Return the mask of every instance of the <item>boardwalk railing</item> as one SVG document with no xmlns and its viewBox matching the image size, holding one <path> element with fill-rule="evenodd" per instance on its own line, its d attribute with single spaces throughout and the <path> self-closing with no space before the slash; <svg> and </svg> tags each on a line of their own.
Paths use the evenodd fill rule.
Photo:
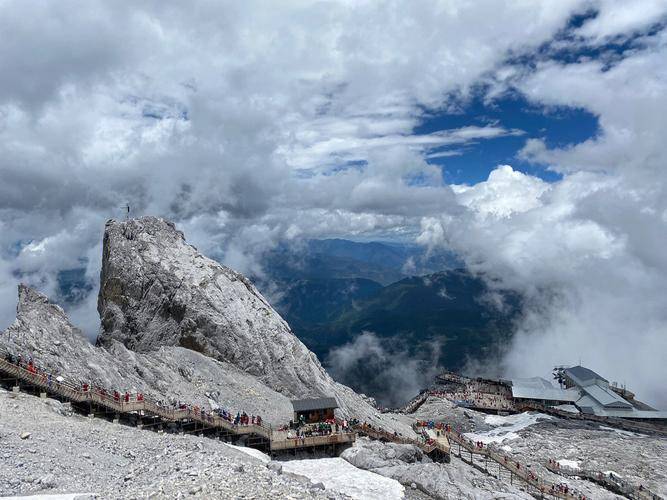
<svg viewBox="0 0 667 500">
<path fill-rule="evenodd" d="M 356 439 L 354 433 L 338 433 L 329 435 L 282 439 L 272 439 L 271 444 L 272 451 L 276 451 L 290 449 L 296 449 L 323 446 L 342 444 L 353 442 Z"/>
<path fill-rule="evenodd" d="M 45 372 L 16 364 L 5 359 L 7 352 L 0 348 L 0 372 L 33 387 L 41 389 L 45 392 L 57 395 L 70 402 L 95 404 L 117 414 L 135 414 L 141 416 L 152 416 L 173 422 L 195 422 L 203 428 L 213 428 L 222 429 L 236 436 L 245 435 L 259 437 L 267 442 L 271 451 L 317 446 L 334 445 L 355 442 L 355 433 L 347 432 L 301 438 L 283 438 L 281 433 L 274 436 L 272 427 L 262 424 L 237 424 L 211 412 L 203 412 L 187 404 L 184 408 L 168 407 L 143 396 L 139 399 L 126 401 L 122 393 L 115 397 L 107 391 L 96 387 L 85 388 L 61 380 Z"/>
<path fill-rule="evenodd" d="M 584 468 L 573 468 L 559 465 L 556 461 L 545 465 L 547 469 L 556 474 L 568 477 L 579 477 L 589 480 L 598 484 L 613 492 L 634 500 L 662 500 L 662 498 L 642 485 L 631 484 L 614 474 L 605 473 Z"/>
<path fill-rule="evenodd" d="M 431 440 L 423 442 L 418 440 L 395 435 L 395 434 L 379 429 L 370 426 L 365 424 L 361 424 L 354 427 L 357 432 L 373 439 L 401 444 L 408 444 L 416 446 L 422 450 L 426 455 L 430 454 L 436 450 L 448 458 L 450 453 L 450 447 L 435 440 Z"/>
<path fill-rule="evenodd" d="M 548 481 L 542 478 L 525 466 L 513 459 L 487 446 L 480 448 L 471 440 L 459 433 L 445 430 L 446 435 L 451 442 L 459 444 L 459 457 L 463 459 L 460 449 L 463 448 L 471 454 L 471 463 L 472 461 L 472 455 L 479 455 L 487 457 L 509 472 L 511 478 L 515 476 L 535 489 L 540 495 L 572 500 L 580 500 L 586 497 L 572 489 L 565 490 L 560 485 Z"/>
</svg>

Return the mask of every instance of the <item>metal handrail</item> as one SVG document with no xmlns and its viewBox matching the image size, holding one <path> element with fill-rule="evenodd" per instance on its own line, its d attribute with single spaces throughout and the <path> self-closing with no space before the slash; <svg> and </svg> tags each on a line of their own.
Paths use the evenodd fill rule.
<svg viewBox="0 0 667 500">
<path fill-rule="evenodd" d="M 91 387 L 86 391 L 70 383 L 57 381 L 53 375 L 42 371 L 32 371 L 17 364 L 12 363 L 0 357 L 0 370 L 28 383 L 77 402 L 94 402 L 120 413 L 143 412 L 153 414 L 174 421 L 187 419 L 222 428 L 238 434 L 257 434 L 271 440 L 272 430 L 270 426 L 259 424 L 237 425 L 217 415 L 202 416 L 201 412 L 194 411 L 191 406 L 184 409 L 176 409 L 164 408 L 156 402 L 146 398 L 139 401 L 124 401 L 122 394 L 117 400 L 108 390 L 103 393 L 99 392 L 100 388 Z M 0 353 L 7 351 L 0 348 Z"/>
<path fill-rule="evenodd" d="M 466 449 L 470 453 L 489 457 L 495 462 L 520 478 L 525 482 L 531 485 L 543 494 L 570 500 L 579 500 L 585 496 L 574 490 L 570 490 L 566 493 L 558 490 L 557 484 L 545 480 L 529 469 L 507 456 L 487 447 L 481 448 L 477 447 L 473 441 L 466 438 L 461 434 L 450 430 L 444 430 L 449 440 L 455 442 Z"/>
<path fill-rule="evenodd" d="M 573 469 L 566 466 L 557 465 L 557 461 L 545 464 L 545 467 L 553 473 L 569 477 L 583 477 L 599 484 L 614 492 L 619 492 L 629 498 L 637 500 L 661 500 L 662 498 L 644 486 L 639 486 L 630 483 L 615 475 L 611 477 L 603 472 L 590 469 L 582 468 Z"/>
</svg>

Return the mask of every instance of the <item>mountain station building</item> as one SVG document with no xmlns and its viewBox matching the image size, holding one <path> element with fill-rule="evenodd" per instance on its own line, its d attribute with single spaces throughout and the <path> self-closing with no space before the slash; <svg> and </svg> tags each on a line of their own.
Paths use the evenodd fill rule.
<svg viewBox="0 0 667 500">
<path fill-rule="evenodd" d="M 512 397 L 517 402 L 532 402 L 555 407 L 567 411 L 597 416 L 650 421 L 667 421 L 667 411 L 659 411 L 635 399 L 634 394 L 626 389 L 610 383 L 604 378 L 589 368 L 578 365 L 573 367 L 556 367 L 554 376 L 560 381 L 560 387 L 555 387 L 551 382 L 539 377 L 527 379 L 512 379 L 511 384 Z"/>
<path fill-rule="evenodd" d="M 323 422 L 334 419 L 335 408 L 339 408 L 335 397 L 322 397 L 317 398 L 297 400 L 293 400 L 292 404 L 294 412 L 294 422 L 298 422 L 302 420 L 306 423 L 312 423 Z"/>
</svg>

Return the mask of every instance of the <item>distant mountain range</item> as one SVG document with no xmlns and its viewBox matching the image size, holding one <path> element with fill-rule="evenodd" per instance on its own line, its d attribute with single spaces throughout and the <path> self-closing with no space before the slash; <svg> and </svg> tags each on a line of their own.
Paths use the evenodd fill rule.
<svg viewBox="0 0 667 500">
<path fill-rule="evenodd" d="M 405 278 L 386 286 L 369 280 L 356 278 L 340 279 L 298 280 L 288 286 L 275 306 L 307 346 L 326 362 L 330 350 L 353 340 L 364 331 L 372 332 L 385 341 L 388 351 L 396 349 L 406 350 L 415 356 L 437 344 L 440 351 L 438 358 L 443 367 L 454 369 L 462 368 L 467 359 L 488 355 L 500 343 L 508 339 L 511 332 L 512 322 L 519 310 L 520 302 L 516 295 L 506 292 L 491 292 L 483 280 L 472 276 L 464 270 L 456 269 L 418 277 Z M 504 307 L 496 307 L 499 300 Z"/>
<path fill-rule="evenodd" d="M 426 274 L 455 267 L 461 264 L 452 252 L 441 252 L 428 255 L 423 248 L 417 245 L 379 242 L 357 242 L 340 239 L 327 239 L 325 240 L 308 240 L 299 245 L 286 246 L 282 245 L 268 254 L 263 263 L 271 279 L 278 282 L 291 282 L 302 279 L 310 280 L 325 279 L 365 278 L 386 285 L 408 276 Z"/>
<path fill-rule="evenodd" d="M 316 354 L 340 381 L 383 400 L 395 402 L 395 398 L 383 393 L 385 380 L 378 372 L 387 363 L 409 364 L 416 370 L 439 368 L 460 369 L 471 359 L 487 359 L 511 336 L 513 321 L 520 309 L 520 297 L 506 291 L 490 290 L 484 280 L 467 272 L 452 253 L 424 256 L 424 250 L 416 246 L 377 242 L 361 243 L 337 239 L 310 241 L 296 248 L 281 247 L 268 256 L 264 264 L 270 283 L 266 288 L 274 306 L 292 327 L 297 336 Z M 353 364 L 340 365 L 341 350 L 345 346 L 360 355 Z M 372 345 L 355 344 L 365 332 L 372 332 Z M 264 288 L 261 280 L 257 286 Z"/>
</svg>

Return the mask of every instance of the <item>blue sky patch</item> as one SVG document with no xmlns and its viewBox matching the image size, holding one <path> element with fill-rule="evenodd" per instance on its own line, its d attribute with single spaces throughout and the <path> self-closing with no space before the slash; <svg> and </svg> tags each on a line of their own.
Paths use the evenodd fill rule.
<svg viewBox="0 0 667 500">
<path fill-rule="evenodd" d="M 522 96 L 514 94 L 503 97 L 489 104 L 484 102 L 481 95 L 473 99 L 458 112 L 444 111 L 427 114 L 421 125 L 414 130 L 414 134 L 426 134 L 445 129 L 451 129 L 474 125 L 481 126 L 496 125 L 511 129 L 522 129 L 526 134 L 519 136 L 506 136 L 470 143 L 461 147 L 441 148 L 442 156 L 432 155 L 428 162 L 442 166 L 444 179 L 448 183 L 461 183 L 472 184 L 486 180 L 490 171 L 500 164 L 510 164 L 516 169 L 539 177 L 547 181 L 555 181 L 561 177 L 557 174 L 547 170 L 541 165 L 518 159 L 517 154 L 529 138 L 543 139 L 549 148 L 562 147 L 582 142 L 596 135 L 599 128 L 597 117 L 584 109 L 559 107 L 558 108 L 537 106 L 530 103 Z"/>
</svg>

